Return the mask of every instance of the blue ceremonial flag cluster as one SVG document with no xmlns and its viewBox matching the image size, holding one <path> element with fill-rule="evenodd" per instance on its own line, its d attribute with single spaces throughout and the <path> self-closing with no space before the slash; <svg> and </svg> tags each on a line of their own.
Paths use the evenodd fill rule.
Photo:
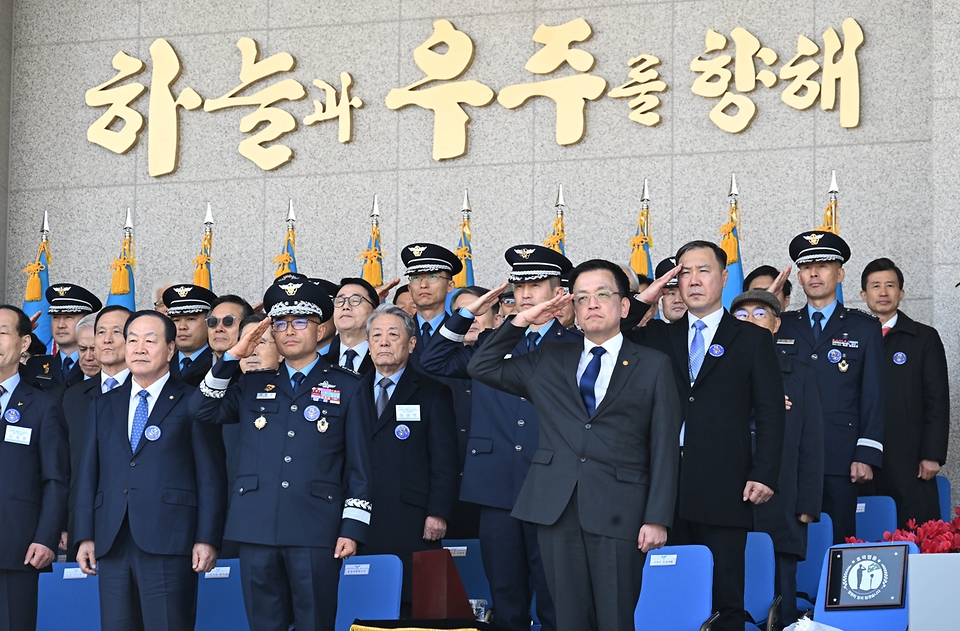
<svg viewBox="0 0 960 631">
<path fill-rule="evenodd" d="M 720 228 L 721 241 L 720 245 L 727 255 L 727 280 L 722 293 L 722 303 L 724 308 L 729 310 L 733 300 L 742 292 L 744 277 L 740 244 L 740 213 L 738 203 L 738 190 L 735 173 L 732 175 L 730 192 L 728 196 L 729 202 L 729 212 L 728 221 Z"/>
<path fill-rule="evenodd" d="M 296 235 L 295 228 L 296 218 L 293 209 L 292 198 L 289 202 L 288 212 L 286 220 L 288 227 L 284 245 L 280 253 L 274 257 L 273 261 L 277 266 L 277 270 L 275 276 L 278 278 L 284 274 L 291 273 L 297 273 L 297 267 L 295 249 L 296 251 Z"/>
<path fill-rule="evenodd" d="M 361 273 L 361 277 L 375 288 L 383 284 L 382 254 L 381 237 L 379 225 L 380 213 L 378 198 L 375 193 L 373 206 L 371 213 L 371 230 L 367 248 L 358 256 L 363 262 Z"/>
<path fill-rule="evenodd" d="M 41 240 L 38 247 L 35 261 L 27 266 L 23 271 L 29 275 L 23 305 L 23 310 L 30 318 L 39 311 L 40 315 L 35 333 L 47 349 L 47 353 L 54 353 L 55 347 L 52 332 L 51 318 L 48 312 L 49 304 L 46 299 L 45 295 L 49 285 L 49 269 L 51 258 L 51 249 L 49 239 L 50 230 L 48 214 L 45 210 L 41 232 Z"/>
<path fill-rule="evenodd" d="M 650 250 L 653 244 L 650 232 L 649 191 L 648 181 L 645 177 L 641 202 L 641 207 L 635 236 L 630 241 L 631 248 L 630 267 L 640 276 L 654 277 L 654 270 Z"/>
<path fill-rule="evenodd" d="M 463 265 L 461 271 L 454 276 L 455 287 L 460 288 L 475 285 L 473 265 L 473 256 L 471 242 L 471 237 L 470 214 L 472 211 L 470 205 L 467 191 L 465 189 L 464 193 L 462 209 L 462 220 L 460 226 L 460 238 L 455 253 Z"/>
</svg>

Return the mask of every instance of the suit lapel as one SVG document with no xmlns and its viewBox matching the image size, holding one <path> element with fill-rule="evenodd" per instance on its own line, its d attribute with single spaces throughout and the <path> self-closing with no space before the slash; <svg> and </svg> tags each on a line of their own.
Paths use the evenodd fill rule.
<svg viewBox="0 0 960 631">
<path fill-rule="evenodd" d="M 720 323 L 710 345 L 704 348 L 704 360 L 697 377 L 695 385 L 701 382 L 721 359 L 725 351 L 737 334 L 737 330 L 732 317 L 724 310 Z M 720 346 L 723 350 L 719 356 L 715 356 L 709 352 L 709 349 L 715 346 Z"/>
<path fill-rule="evenodd" d="M 615 360 L 613 371 L 608 386 L 601 402 L 594 412 L 594 417 L 600 414 L 605 408 L 619 393 L 623 388 L 626 383 L 629 376 L 638 364 L 638 360 L 639 352 L 636 346 L 624 338 L 619 355 Z"/>
<path fill-rule="evenodd" d="M 115 424 L 115 429 L 119 434 L 121 439 L 128 449 L 130 448 L 130 440 L 128 427 L 129 419 L 129 408 L 132 389 L 133 378 L 130 374 L 123 384 L 114 390 L 119 393 L 109 399 L 112 413 L 106 415 L 106 418 Z"/>
<path fill-rule="evenodd" d="M 814 348 L 815 346 L 812 329 L 809 318 L 809 306 L 805 306 L 798 311 L 793 313 L 792 312 L 792 317 L 796 317 L 797 321 L 796 329 L 800 335 L 806 341 L 810 348 Z"/>
<path fill-rule="evenodd" d="M 159 426 L 175 405 L 182 395 L 182 391 L 175 387 L 174 382 L 168 379 L 167 383 L 163 387 L 150 413 L 145 427 L 155 426 Z M 142 436 L 139 441 L 134 455 L 140 453 L 149 440 Z"/>
<path fill-rule="evenodd" d="M 577 379 L 577 373 L 581 356 L 583 352 L 583 344 L 570 344 L 563 349 L 562 362 L 563 372 L 567 381 L 567 387 L 577 394 L 575 398 L 578 402 L 584 418 L 590 418 L 582 396 L 580 394 L 579 385 Z"/>
<path fill-rule="evenodd" d="M 29 406 L 32 401 L 33 388 L 21 379 L 21 381 L 11 394 L 11 396 L 4 413 L 5 414 L 10 410 L 15 410 L 21 415 Z"/>
<path fill-rule="evenodd" d="M 690 328 L 689 316 L 686 313 L 682 318 L 668 326 L 668 330 L 672 349 L 675 357 L 676 363 L 685 377 L 685 383 L 689 383 L 689 355 L 688 332 Z"/>
</svg>

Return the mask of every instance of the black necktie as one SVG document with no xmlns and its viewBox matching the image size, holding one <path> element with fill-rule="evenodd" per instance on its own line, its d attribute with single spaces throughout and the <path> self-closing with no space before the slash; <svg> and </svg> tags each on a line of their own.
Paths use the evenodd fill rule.
<svg viewBox="0 0 960 631">
<path fill-rule="evenodd" d="M 186 373 L 192 364 L 193 360 L 189 357 L 185 357 L 180 361 L 181 366 L 180 369 L 181 375 Z"/>
<path fill-rule="evenodd" d="M 62 367 L 63 379 L 65 383 L 68 379 L 69 373 L 74 363 L 73 359 L 69 357 L 65 357 L 63 361 Z"/>
<path fill-rule="evenodd" d="M 298 371 L 293 374 L 291 378 L 294 389 L 296 391 L 305 379 L 305 375 L 301 372 Z"/>
<path fill-rule="evenodd" d="M 342 367 L 348 368 L 350 370 L 355 370 L 355 366 L 354 362 L 358 355 L 356 351 L 352 349 L 347 349 L 344 353 L 344 357 Z"/>
<path fill-rule="evenodd" d="M 822 325 L 823 313 L 817 311 L 812 314 L 812 318 L 814 322 L 812 332 L 813 330 L 813 334 L 814 342 L 817 343 L 821 334 L 823 330 Z"/>
<path fill-rule="evenodd" d="M 533 351 L 537 348 L 537 344 L 541 335 L 537 332 L 533 331 L 529 331 L 526 335 L 526 344 L 528 353 Z"/>
<path fill-rule="evenodd" d="M 429 340 L 431 336 L 432 327 L 430 322 L 424 322 L 421 327 L 422 339 Z"/>
</svg>

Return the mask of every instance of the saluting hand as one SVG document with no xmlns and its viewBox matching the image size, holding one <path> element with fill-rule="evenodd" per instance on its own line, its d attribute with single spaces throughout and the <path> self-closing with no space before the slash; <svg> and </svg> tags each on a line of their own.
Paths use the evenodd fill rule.
<svg viewBox="0 0 960 631">
<path fill-rule="evenodd" d="M 389 292 L 400 283 L 400 278 L 397 278 L 381 286 L 376 289 L 379 299 L 381 303 L 385 302 L 389 295 Z"/>
<path fill-rule="evenodd" d="M 494 304 L 498 301 L 500 295 L 507 287 L 509 283 L 507 282 L 489 291 L 464 307 L 475 317 L 483 314 L 490 310 Z"/>
<path fill-rule="evenodd" d="M 573 299 L 573 296 L 568 294 L 560 294 L 552 299 L 520 312 L 512 319 L 512 325 L 522 329 L 532 325 L 541 325 L 546 323 L 557 316 L 566 304 L 570 303 Z"/>
<path fill-rule="evenodd" d="M 662 295 L 665 285 L 678 274 L 682 266 L 678 265 L 653 282 L 634 298 L 645 304 L 650 305 L 655 305 Z"/>
<path fill-rule="evenodd" d="M 32 330 L 36 330 L 39 325 L 39 319 L 42 314 L 42 310 L 36 312 L 30 319 Z"/>
<path fill-rule="evenodd" d="M 255 326 L 246 327 L 248 328 L 239 339 L 236 345 L 227 351 L 230 356 L 236 359 L 243 359 L 249 357 L 254 353 L 264 334 L 270 326 L 272 322 L 271 318 L 267 317 L 266 319 Z"/>
<path fill-rule="evenodd" d="M 787 280 L 792 269 L 792 265 L 787 265 L 778 275 L 770 286 L 766 291 L 775 295 L 782 292 L 785 281 Z"/>
</svg>

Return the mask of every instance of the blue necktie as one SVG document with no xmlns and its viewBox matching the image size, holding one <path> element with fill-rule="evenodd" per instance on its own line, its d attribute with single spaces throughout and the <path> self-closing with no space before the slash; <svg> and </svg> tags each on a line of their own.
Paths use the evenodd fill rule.
<svg viewBox="0 0 960 631">
<path fill-rule="evenodd" d="M 526 344 L 528 353 L 534 351 L 537 347 L 538 342 L 540 337 L 540 333 L 533 331 L 529 331 L 526 335 Z"/>
<path fill-rule="evenodd" d="M 70 357 L 64 357 L 62 364 L 62 369 L 63 381 L 65 382 L 68 380 L 69 374 L 74 363 L 74 360 Z"/>
<path fill-rule="evenodd" d="M 594 414 L 596 407 L 596 399 L 595 386 L 600 373 L 601 363 L 601 357 L 605 353 L 605 349 L 601 346 L 596 346 L 590 351 L 593 356 L 580 379 L 579 388 L 582 397 L 587 409 L 589 417 Z"/>
<path fill-rule="evenodd" d="M 189 357 L 185 356 L 180 362 L 180 369 L 181 375 L 185 374 L 188 370 L 192 364 L 193 360 Z"/>
<path fill-rule="evenodd" d="M 118 380 L 113 377 L 109 377 L 105 380 L 104 385 L 108 392 L 117 387 L 119 384 Z"/>
<path fill-rule="evenodd" d="M 297 371 L 292 375 L 291 380 L 293 388 L 295 392 L 305 379 L 305 375 L 301 372 Z"/>
<path fill-rule="evenodd" d="M 813 329 L 813 337 L 815 343 L 819 341 L 820 334 L 822 333 L 822 321 L 824 317 L 822 312 L 816 311 L 812 314 L 812 318 L 814 322 Z"/>
<path fill-rule="evenodd" d="M 429 340 L 431 336 L 432 326 L 429 321 L 425 321 L 421 327 L 421 335 L 424 340 Z"/>
<path fill-rule="evenodd" d="M 690 349 L 689 360 L 689 371 L 691 383 L 695 382 L 704 360 L 705 355 L 704 342 L 702 331 L 708 326 L 701 320 L 697 320 L 693 325 L 695 330 Z"/>
<path fill-rule="evenodd" d="M 350 370 L 355 370 L 355 366 L 354 361 L 358 357 L 358 353 L 353 349 L 348 349 L 344 351 L 344 357 L 343 361 L 342 366 Z"/>
<path fill-rule="evenodd" d="M 141 390 L 138 394 L 140 399 L 135 410 L 130 439 L 131 449 L 135 452 L 140 439 L 143 434 L 145 428 L 148 420 L 149 410 L 147 399 L 149 392 L 145 390 Z"/>
</svg>

